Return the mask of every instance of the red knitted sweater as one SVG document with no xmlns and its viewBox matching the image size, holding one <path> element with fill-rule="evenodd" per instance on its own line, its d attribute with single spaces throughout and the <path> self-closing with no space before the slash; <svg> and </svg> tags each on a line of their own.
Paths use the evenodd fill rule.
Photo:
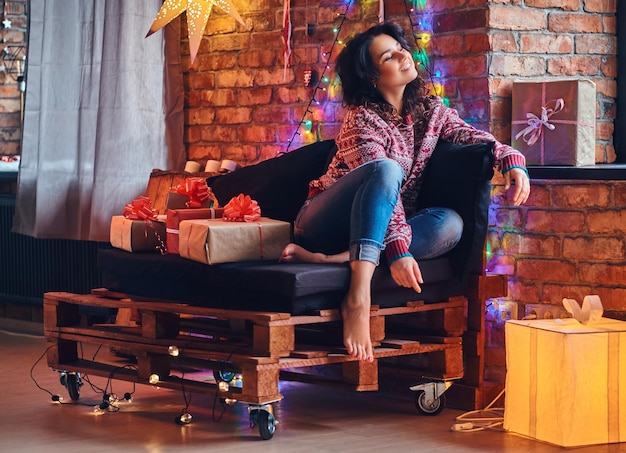
<svg viewBox="0 0 626 453">
<path fill-rule="evenodd" d="M 351 170 L 371 160 L 389 158 L 399 163 L 404 172 L 404 177 L 400 197 L 393 211 L 384 241 L 386 257 L 390 261 L 408 253 L 408 249 L 411 242 L 411 230 L 405 218 L 414 214 L 414 208 L 423 175 L 423 171 L 439 139 L 461 144 L 495 142 L 494 153 L 498 168 L 504 173 L 514 167 L 525 168 L 525 158 L 520 152 L 507 145 L 497 142 L 491 134 L 477 129 L 468 124 L 460 118 L 457 111 L 444 105 L 440 97 L 432 97 L 428 121 L 413 125 L 408 117 L 406 121 L 399 118 L 392 120 L 385 120 L 373 109 L 361 106 L 351 108 L 347 113 L 336 141 L 338 149 L 325 174 L 310 183 L 310 196 L 317 194 L 329 187 L 337 180 Z"/>
</svg>

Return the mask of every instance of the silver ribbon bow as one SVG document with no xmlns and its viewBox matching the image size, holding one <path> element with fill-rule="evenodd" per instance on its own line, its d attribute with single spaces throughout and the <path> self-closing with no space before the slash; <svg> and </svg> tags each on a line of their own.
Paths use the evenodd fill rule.
<svg viewBox="0 0 626 453">
<path fill-rule="evenodd" d="M 531 113 L 526 114 L 528 126 L 519 132 L 514 138 L 518 139 L 521 137 L 529 146 L 534 144 L 540 138 L 544 126 L 551 130 L 555 130 L 555 125 L 550 123 L 549 120 L 553 115 L 561 111 L 564 107 L 564 100 L 561 98 L 554 100 L 555 104 L 554 108 L 549 108 L 547 107 L 549 103 L 541 107 L 541 117 L 537 117 L 535 114 Z"/>
</svg>

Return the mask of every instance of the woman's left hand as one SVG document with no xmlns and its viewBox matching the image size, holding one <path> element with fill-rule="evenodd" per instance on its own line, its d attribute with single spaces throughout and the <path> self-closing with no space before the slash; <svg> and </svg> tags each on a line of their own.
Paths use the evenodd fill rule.
<svg viewBox="0 0 626 453">
<path fill-rule="evenodd" d="M 505 190 L 509 190 L 513 184 L 514 188 L 512 199 L 514 205 L 518 206 L 526 202 L 530 193 L 530 181 L 526 172 L 519 168 L 512 168 L 504 174 L 505 182 Z"/>
</svg>

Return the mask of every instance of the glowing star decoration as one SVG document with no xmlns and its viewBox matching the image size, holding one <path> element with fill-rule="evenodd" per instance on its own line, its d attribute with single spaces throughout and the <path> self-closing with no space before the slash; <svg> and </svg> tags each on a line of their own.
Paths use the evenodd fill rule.
<svg viewBox="0 0 626 453">
<path fill-rule="evenodd" d="M 217 6 L 240 23 L 247 29 L 247 27 L 230 0 L 165 0 L 150 29 L 146 36 L 147 37 L 162 28 L 185 11 L 187 12 L 187 18 L 189 42 L 191 62 L 193 64 L 201 42 L 204 30 L 213 6 Z"/>
</svg>

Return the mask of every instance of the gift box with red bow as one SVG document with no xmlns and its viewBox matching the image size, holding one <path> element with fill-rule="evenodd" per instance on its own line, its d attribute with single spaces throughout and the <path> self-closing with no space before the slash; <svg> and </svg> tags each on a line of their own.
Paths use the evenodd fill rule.
<svg viewBox="0 0 626 453">
<path fill-rule="evenodd" d="M 152 206 L 150 199 L 144 196 L 140 196 L 125 206 L 122 215 L 112 216 L 110 228 L 110 242 L 113 247 L 125 250 L 130 252 L 149 251 L 157 251 L 164 252 L 166 235 L 165 220 L 165 216 L 158 216 L 156 211 Z"/>
<path fill-rule="evenodd" d="M 179 252 L 182 257 L 207 264 L 214 264 L 230 262 L 278 260 L 284 248 L 290 241 L 291 234 L 290 223 L 282 221 L 261 217 L 261 212 L 257 202 L 246 195 L 241 194 L 232 199 L 224 207 L 222 219 L 210 219 L 188 220 L 181 221 L 179 225 Z"/>
<path fill-rule="evenodd" d="M 168 209 L 166 213 L 166 221 L 167 253 L 174 254 L 179 254 L 179 228 L 180 222 L 184 220 L 201 219 L 216 219 L 222 217 L 224 209 L 222 208 L 198 208 L 194 209 Z"/>
<path fill-rule="evenodd" d="M 514 81 L 512 91 L 512 146 L 522 152 L 526 158 L 527 165 L 553 165 L 586 166 L 595 164 L 596 87 L 593 81 L 585 79 L 564 80 Z"/>
<path fill-rule="evenodd" d="M 216 199 L 211 190 L 207 185 L 205 177 L 189 177 L 184 179 L 181 183 L 171 189 L 168 193 L 166 204 L 166 209 L 185 209 L 208 208 L 217 208 L 218 204 Z"/>
</svg>

